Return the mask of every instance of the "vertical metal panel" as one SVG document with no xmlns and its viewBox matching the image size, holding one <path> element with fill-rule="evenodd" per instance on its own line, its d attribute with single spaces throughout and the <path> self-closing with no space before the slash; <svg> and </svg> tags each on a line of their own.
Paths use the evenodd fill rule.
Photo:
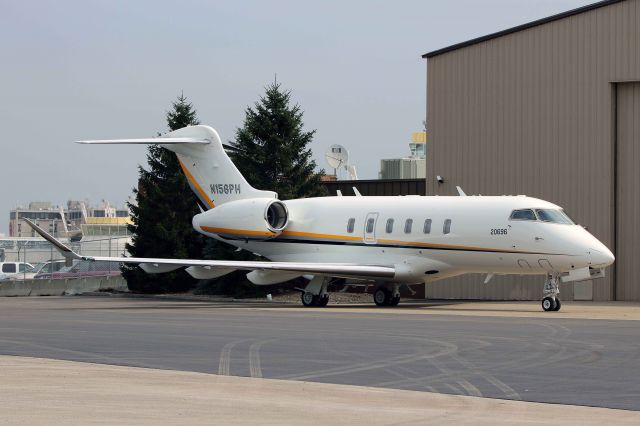
<svg viewBox="0 0 640 426">
<path fill-rule="evenodd" d="M 636 279 L 640 274 L 640 249 L 639 245 L 640 237 L 640 174 L 640 83 L 617 84 L 617 106 L 616 110 L 617 122 L 617 171 L 618 175 L 617 184 L 617 232 L 616 245 L 617 263 L 616 274 L 618 281 L 617 292 L 616 296 L 621 300 L 640 300 L 640 287 Z"/>
<path fill-rule="evenodd" d="M 614 244 L 614 176 L 613 137 L 615 125 L 612 119 L 614 107 L 611 82 L 640 80 L 640 0 L 627 0 L 427 58 L 427 121 L 429 132 L 426 185 L 428 194 L 455 195 L 455 185 L 461 185 L 468 194 L 525 194 L 558 203 L 611 249 Z M 489 285 L 482 285 L 480 276 L 468 276 L 427 285 L 428 297 L 537 299 L 541 292 L 541 278 L 497 277 Z M 610 300 L 613 294 L 612 273 L 606 279 L 594 281 L 593 300 Z M 571 297 L 573 288 L 569 285 L 562 288 L 565 300 Z M 617 285 L 633 285 L 640 290 L 640 283 L 626 284 L 627 279 L 620 276 Z M 445 177 L 443 185 L 436 182 L 436 174 Z M 619 179 L 633 179 L 630 175 L 620 174 Z M 627 251 L 626 243 L 618 247 Z"/>
</svg>

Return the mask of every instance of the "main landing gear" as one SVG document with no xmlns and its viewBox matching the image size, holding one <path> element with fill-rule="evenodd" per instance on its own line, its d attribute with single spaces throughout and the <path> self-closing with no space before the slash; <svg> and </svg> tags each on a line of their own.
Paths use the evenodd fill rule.
<svg viewBox="0 0 640 426">
<path fill-rule="evenodd" d="M 376 289 L 373 296 L 374 303 L 378 306 L 398 306 L 400 299 L 399 286 L 395 284 L 392 290 L 390 290 L 386 287 L 381 286 Z"/>
<path fill-rule="evenodd" d="M 301 292 L 301 298 L 302 304 L 306 307 L 323 307 L 327 306 L 329 299 L 328 293 L 321 295 L 315 295 L 310 292 Z"/>
<path fill-rule="evenodd" d="M 560 292 L 559 291 L 559 279 L 558 275 L 554 274 L 549 274 L 545 282 L 543 293 L 544 297 L 541 304 L 544 311 L 559 311 L 561 308 L 561 302 L 558 296 Z"/>
<path fill-rule="evenodd" d="M 329 295 L 327 291 L 327 287 L 329 282 L 329 278 L 320 276 L 316 276 L 308 283 L 301 295 L 302 304 L 306 307 L 323 307 L 327 306 L 329 299 Z"/>
</svg>

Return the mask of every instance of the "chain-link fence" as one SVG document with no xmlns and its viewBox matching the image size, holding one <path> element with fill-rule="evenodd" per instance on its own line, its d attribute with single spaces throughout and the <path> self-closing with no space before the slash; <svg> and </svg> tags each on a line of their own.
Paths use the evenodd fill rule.
<svg viewBox="0 0 640 426">
<path fill-rule="evenodd" d="M 48 242 L 44 240 L 29 238 L 6 238 L 0 240 L 1 259 L 0 279 L 19 279 L 42 278 L 50 279 L 83 277 L 90 276 L 120 276 L 120 269 L 119 264 L 111 262 L 85 261 L 64 262 L 62 255 Z M 97 257 L 118 257 L 127 256 L 126 244 L 131 242 L 130 237 L 107 237 L 91 236 L 77 242 L 62 241 L 74 251 L 82 256 Z"/>
</svg>

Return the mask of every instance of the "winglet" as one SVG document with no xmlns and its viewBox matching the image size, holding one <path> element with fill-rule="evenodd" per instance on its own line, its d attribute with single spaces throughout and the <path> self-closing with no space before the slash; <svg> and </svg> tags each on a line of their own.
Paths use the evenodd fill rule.
<svg viewBox="0 0 640 426">
<path fill-rule="evenodd" d="M 74 252 L 68 247 L 38 226 L 30 220 L 25 218 L 24 221 L 41 236 L 49 242 L 66 258 L 81 260 L 89 259 L 81 256 Z"/>
</svg>

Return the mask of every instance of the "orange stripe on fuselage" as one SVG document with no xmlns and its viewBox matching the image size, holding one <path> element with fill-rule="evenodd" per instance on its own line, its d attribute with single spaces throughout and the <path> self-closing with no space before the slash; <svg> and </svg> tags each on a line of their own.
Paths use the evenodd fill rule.
<svg viewBox="0 0 640 426">
<path fill-rule="evenodd" d="M 502 252 L 515 252 L 512 250 L 510 250 L 491 248 L 468 246 L 451 245 L 445 244 L 427 243 L 411 241 L 392 240 L 384 239 L 377 239 L 377 242 L 385 243 L 390 244 L 403 244 L 421 246 L 426 248 L 430 247 L 447 248 L 475 250 L 497 251 Z"/>
<path fill-rule="evenodd" d="M 246 235 L 272 236 L 275 234 L 267 231 L 246 230 L 227 228 L 212 227 L 206 226 L 202 226 L 201 229 L 206 232 L 217 234 L 223 234 Z"/>
<path fill-rule="evenodd" d="M 377 239 L 376 241 L 380 243 L 387 244 L 410 245 L 425 248 L 444 248 L 481 251 L 504 252 L 521 252 L 519 251 L 481 247 L 428 243 L 413 241 L 394 240 L 386 239 Z M 305 237 L 323 239 L 329 239 L 341 241 L 363 241 L 361 237 L 315 233 L 296 231 L 284 231 L 280 236 Z M 246 230 L 227 228 L 221 228 L 204 226 L 200 228 L 206 232 L 218 234 L 248 235 L 267 236 L 274 236 L 274 234 L 266 231 Z"/>
<path fill-rule="evenodd" d="M 301 237 L 322 238 L 333 239 L 351 241 L 359 241 L 363 239 L 361 237 L 357 237 L 337 235 L 325 234 L 304 232 L 298 231 L 285 231 L 280 235 L 287 236 L 297 236 Z"/>
<path fill-rule="evenodd" d="M 202 197 L 207 204 L 208 204 L 210 208 L 214 208 L 216 206 L 213 202 L 202 188 L 198 183 L 194 177 L 180 160 L 178 160 L 181 167 L 184 173 L 188 180 L 191 184 Z"/>
</svg>

